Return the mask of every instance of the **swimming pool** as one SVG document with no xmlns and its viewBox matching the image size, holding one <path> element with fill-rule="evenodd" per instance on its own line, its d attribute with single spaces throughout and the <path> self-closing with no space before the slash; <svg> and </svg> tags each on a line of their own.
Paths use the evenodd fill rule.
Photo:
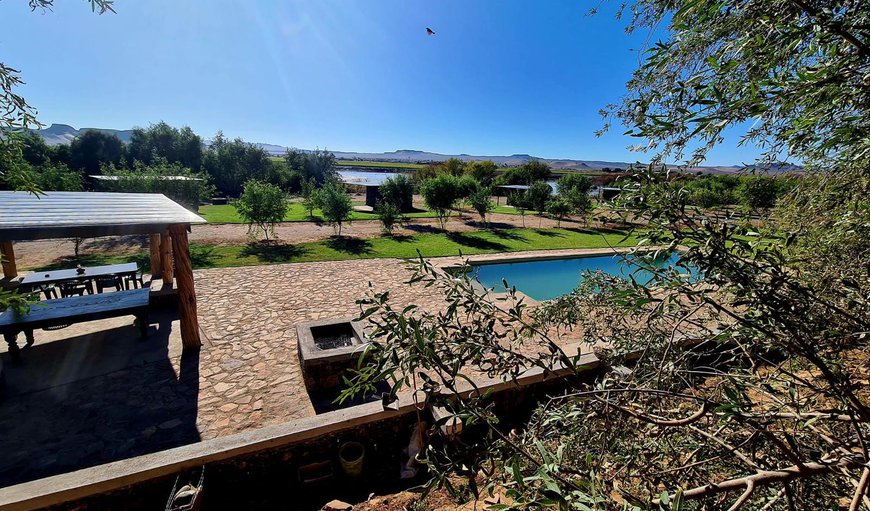
<svg viewBox="0 0 870 511">
<path fill-rule="evenodd" d="M 589 271 L 601 271 L 626 278 L 634 271 L 634 278 L 641 284 L 647 283 L 653 277 L 650 271 L 638 270 L 637 265 L 619 255 L 605 255 L 603 256 L 583 256 L 566 258 L 533 260 L 529 261 L 485 264 L 472 264 L 472 273 L 483 287 L 497 291 L 504 291 L 503 279 L 507 280 L 509 286 L 514 286 L 521 292 L 538 301 L 550 300 L 569 293 L 577 287 L 582 278 L 581 273 Z M 678 253 L 671 256 L 657 259 L 644 258 L 644 263 L 660 268 L 674 265 L 679 257 Z"/>
</svg>

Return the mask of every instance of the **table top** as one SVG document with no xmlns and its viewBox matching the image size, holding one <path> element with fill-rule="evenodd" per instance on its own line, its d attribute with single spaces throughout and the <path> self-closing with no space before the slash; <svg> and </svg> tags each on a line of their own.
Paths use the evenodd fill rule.
<svg viewBox="0 0 870 511">
<path fill-rule="evenodd" d="M 137 263 L 123 263 L 118 264 L 90 267 L 84 268 L 84 273 L 78 273 L 75 268 L 69 269 L 53 270 L 45 272 L 34 272 L 25 276 L 19 281 L 19 285 L 30 286 L 35 286 L 55 283 L 72 280 L 83 279 L 91 279 L 96 277 L 120 274 L 128 274 L 138 272 L 138 267 Z"/>
</svg>

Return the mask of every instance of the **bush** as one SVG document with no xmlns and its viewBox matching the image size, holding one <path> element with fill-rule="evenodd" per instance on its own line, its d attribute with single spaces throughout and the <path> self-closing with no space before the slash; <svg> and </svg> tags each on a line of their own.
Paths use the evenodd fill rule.
<svg viewBox="0 0 870 511">
<path fill-rule="evenodd" d="M 301 192 L 303 199 L 303 207 L 309 212 L 309 218 L 314 219 L 314 210 L 320 206 L 320 198 L 319 191 L 317 188 L 315 178 L 310 178 L 306 180 L 301 181 Z"/>
<path fill-rule="evenodd" d="M 388 235 L 391 235 L 395 227 L 402 219 L 401 211 L 391 202 L 382 201 L 377 203 L 375 210 L 379 220 L 382 224 L 383 232 Z"/>
<path fill-rule="evenodd" d="M 498 167 L 494 162 L 490 160 L 480 161 L 470 162 L 466 167 L 466 173 L 477 180 L 482 186 L 490 186 L 495 178 L 497 173 Z"/>
<path fill-rule="evenodd" d="M 380 187 L 381 202 L 389 203 L 393 205 L 402 212 L 409 211 L 412 209 L 413 191 L 413 184 L 408 176 L 404 174 L 398 174 L 385 180 Z"/>
<path fill-rule="evenodd" d="M 266 240 L 275 235 L 274 224 L 283 220 L 288 208 L 289 203 L 283 191 L 275 185 L 254 180 L 245 181 L 239 200 L 233 205 L 249 225 L 248 235 L 255 238 L 261 231 L 264 235 Z"/>
<path fill-rule="evenodd" d="M 8 184 L 13 190 L 25 187 L 24 179 L 35 185 L 37 189 L 44 191 L 80 191 L 84 190 L 84 181 L 82 175 L 78 172 L 71 170 L 64 164 L 56 164 L 48 163 L 35 167 L 31 167 L 23 162 L 24 172 L 13 174 Z"/>
<path fill-rule="evenodd" d="M 344 185 L 338 181 L 330 180 L 322 187 L 318 193 L 319 199 L 319 204 L 325 220 L 333 226 L 337 235 L 341 237 L 342 225 L 350 220 L 353 209 L 351 198 Z"/>
<path fill-rule="evenodd" d="M 133 169 L 129 170 L 117 168 L 113 165 L 107 165 L 103 167 L 102 174 L 106 176 L 116 176 L 115 180 L 100 180 L 97 185 L 101 190 L 115 192 L 142 193 L 160 193 L 191 210 L 196 211 L 200 203 L 209 199 L 214 189 L 209 183 L 209 176 L 202 173 L 195 173 L 178 163 L 167 163 L 163 158 L 156 158 L 152 164 L 148 165 L 138 162 L 134 162 Z"/>
<path fill-rule="evenodd" d="M 425 181 L 421 184 L 420 191 L 427 206 L 435 213 L 441 228 L 443 230 L 451 211 L 454 207 L 456 202 L 460 197 L 460 189 L 459 180 L 455 177 L 449 174 L 441 174 Z"/>
<path fill-rule="evenodd" d="M 547 210 L 547 206 L 551 198 L 552 188 L 546 181 L 536 181 L 530 185 L 529 189 L 526 190 L 527 199 L 527 203 L 531 209 L 537 211 L 542 216 Z"/>
<path fill-rule="evenodd" d="M 494 209 L 494 205 L 491 199 L 492 191 L 490 187 L 480 187 L 468 197 L 468 203 L 479 215 L 483 224 L 486 224 L 486 214 Z"/>
<path fill-rule="evenodd" d="M 563 197 L 559 196 L 549 202 L 547 207 L 547 211 L 551 216 L 557 220 L 557 227 L 561 227 L 561 221 L 572 212 L 572 206 Z"/>
<path fill-rule="evenodd" d="M 768 209 L 775 205 L 778 195 L 778 185 L 775 178 L 763 175 L 749 177 L 743 180 L 736 190 L 737 195 L 741 205 L 751 210 Z"/>
<path fill-rule="evenodd" d="M 586 175 L 578 173 L 571 173 L 561 176 L 557 181 L 557 190 L 560 195 L 567 195 L 577 193 L 587 194 L 591 188 L 592 184 L 591 178 Z"/>
</svg>

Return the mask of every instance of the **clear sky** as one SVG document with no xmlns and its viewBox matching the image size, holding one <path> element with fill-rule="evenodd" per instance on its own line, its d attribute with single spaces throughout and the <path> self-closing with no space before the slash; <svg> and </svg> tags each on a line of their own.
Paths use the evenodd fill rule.
<svg viewBox="0 0 870 511">
<path fill-rule="evenodd" d="M 617 1 L 593 17 L 587 11 L 599 1 L 455 0 L 303 0 L 115 0 L 116 14 L 94 15 L 84 0 L 58 0 L 53 12 L 31 13 L 25 0 L 0 0 L 0 61 L 21 70 L 27 84 L 21 89 L 44 123 L 124 129 L 163 120 L 175 126 L 188 125 L 207 139 L 220 129 L 228 136 L 295 147 L 374 152 L 408 149 L 483 155 L 526 153 L 541 157 L 633 161 L 644 158 L 626 149 L 632 142 L 619 126 L 601 139 L 593 134 L 603 124 L 598 110 L 622 96 L 625 82 L 638 64 L 637 52 L 647 35 L 626 36 L 623 24 L 611 15 Z M 712 152 L 707 164 L 724 165 L 752 161 L 756 151 L 728 143 Z M 430 26 L 437 34 L 428 37 L 425 28 Z"/>
</svg>

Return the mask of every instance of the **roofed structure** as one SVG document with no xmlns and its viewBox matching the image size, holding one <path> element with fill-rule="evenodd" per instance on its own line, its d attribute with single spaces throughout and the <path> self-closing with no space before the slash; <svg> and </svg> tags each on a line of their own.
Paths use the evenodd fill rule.
<svg viewBox="0 0 870 511">
<path fill-rule="evenodd" d="M 38 195 L 20 191 L 0 191 L 0 260 L 5 278 L 10 281 L 18 276 L 12 241 L 58 238 L 76 238 L 139 234 L 149 234 L 151 271 L 152 278 L 162 277 L 165 285 L 172 286 L 176 284 L 183 345 L 187 348 L 199 347 L 200 343 L 193 275 L 187 233 L 191 224 L 207 223 L 204 219 L 161 194 L 93 192 L 46 192 Z"/>
<path fill-rule="evenodd" d="M 93 237 L 114 235 L 159 233 L 168 229 L 170 225 L 207 223 L 204 219 L 161 194 L 92 192 L 45 192 L 37 196 L 28 192 L 14 191 L 0 191 L 0 241 L 10 241 L 78 237 Z"/>
</svg>

